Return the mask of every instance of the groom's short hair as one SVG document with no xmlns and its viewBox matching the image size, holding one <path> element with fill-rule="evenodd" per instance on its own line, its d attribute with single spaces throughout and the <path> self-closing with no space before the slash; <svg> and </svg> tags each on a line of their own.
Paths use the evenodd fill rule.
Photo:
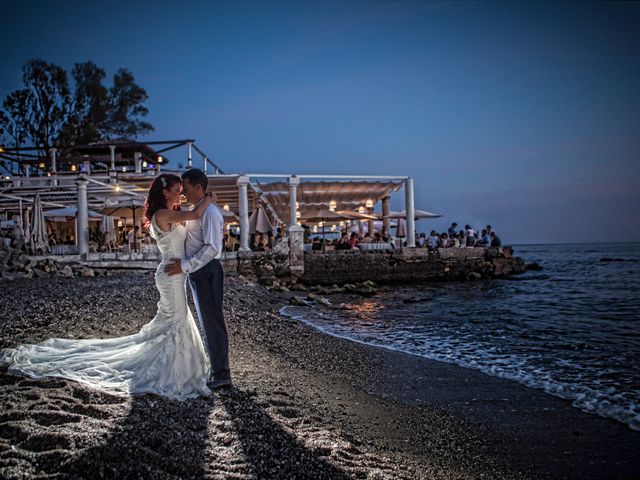
<svg viewBox="0 0 640 480">
<path fill-rule="evenodd" d="M 198 169 L 191 169 L 184 172 L 181 176 L 182 180 L 187 180 L 190 184 L 192 186 L 200 185 L 206 193 L 208 186 L 208 179 L 205 173 Z"/>
</svg>

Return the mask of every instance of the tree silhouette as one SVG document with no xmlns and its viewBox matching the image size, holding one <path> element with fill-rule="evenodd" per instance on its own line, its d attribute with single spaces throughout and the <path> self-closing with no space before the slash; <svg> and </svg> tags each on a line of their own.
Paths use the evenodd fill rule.
<svg viewBox="0 0 640 480">
<path fill-rule="evenodd" d="M 143 103 L 149 98 L 147 92 L 135 82 L 135 78 L 129 70 L 120 68 L 113 77 L 113 84 L 109 89 L 104 85 L 105 71 L 92 62 L 75 63 L 71 73 L 73 84 L 70 88 L 67 71 L 52 63 L 39 59 L 30 59 L 23 67 L 23 88 L 10 93 L 5 99 L 0 110 L 0 133 L 3 143 L 18 148 L 29 142 L 38 148 L 40 155 L 47 155 L 50 147 L 62 145 L 77 145 L 103 141 L 116 137 L 135 138 L 153 131 L 153 126 L 142 119 L 150 113 Z"/>
</svg>

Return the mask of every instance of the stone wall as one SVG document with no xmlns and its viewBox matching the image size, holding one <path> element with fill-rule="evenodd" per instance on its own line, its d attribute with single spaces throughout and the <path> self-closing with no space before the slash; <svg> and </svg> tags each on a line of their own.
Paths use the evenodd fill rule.
<svg viewBox="0 0 640 480">
<path fill-rule="evenodd" d="M 416 282 L 440 280 L 452 280 L 476 278 L 496 278 L 525 272 L 525 265 L 521 258 L 510 256 L 510 249 L 506 247 L 503 254 L 498 248 L 486 249 L 482 248 L 446 249 L 430 252 L 425 249 L 409 249 L 382 251 L 365 251 L 353 250 L 324 252 L 305 252 L 305 271 L 302 279 L 305 284 L 336 284 L 361 282 L 366 279 L 379 283 L 406 282 Z"/>
</svg>

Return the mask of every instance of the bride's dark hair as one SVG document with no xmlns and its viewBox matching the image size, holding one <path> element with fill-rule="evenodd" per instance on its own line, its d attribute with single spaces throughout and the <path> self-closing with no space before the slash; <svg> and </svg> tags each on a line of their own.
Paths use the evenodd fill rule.
<svg viewBox="0 0 640 480">
<path fill-rule="evenodd" d="M 163 190 L 172 188 L 176 183 L 180 183 L 181 179 L 177 175 L 171 174 L 162 174 L 155 178 L 150 187 L 145 202 L 144 211 L 145 223 L 150 223 L 151 219 L 156 211 L 163 208 L 171 208 L 174 206 L 167 206 L 165 196 L 164 198 Z"/>
</svg>

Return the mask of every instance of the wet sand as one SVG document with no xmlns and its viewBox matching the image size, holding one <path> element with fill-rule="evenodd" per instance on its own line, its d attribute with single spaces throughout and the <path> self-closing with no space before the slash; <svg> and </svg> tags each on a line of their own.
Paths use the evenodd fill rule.
<svg viewBox="0 0 640 480">
<path fill-rule="evenodd" d="M 640 434 L 617 422 L 578 411 L 568 402 L 518 384 L 459 367 L 327 336 L 305 325 L 276 314 L 286 297 L 234 279 L 227 279 L 225 309 L 230 334 L 232 371 L 235 385 L 233 392 L 179 403 L 151 395 L 119 397 L 61 379 L 33 380 L 0 372 L 0 477 L 18 478 L 29 476 L 184 478 L 487 478 L 640 478 Z M 134 333 L 154 316 L 158 296 L 150 274 L 126 274 L 109 277 L 23 280 L 0 283 L 0 348 L 41 341 L 51 337 L 112 337 Z"/>
</svg>

